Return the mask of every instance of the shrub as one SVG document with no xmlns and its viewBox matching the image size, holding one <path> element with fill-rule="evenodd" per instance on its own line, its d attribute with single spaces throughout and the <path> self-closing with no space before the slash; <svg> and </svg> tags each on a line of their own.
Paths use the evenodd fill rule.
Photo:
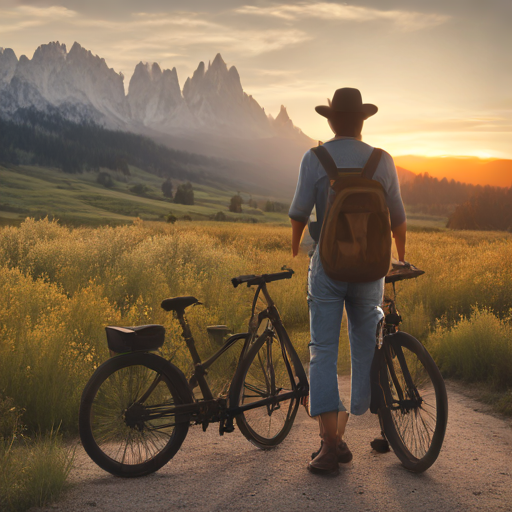
<svg viewBox="0 0 512 512">
<path fill-rule="evenodd" d="M 166 221 L 169 223 L 173 224 L 178 220 L 176 216 L 174 214 L 170 213 L 167 217 Z"/>
<path fill-rule="evenodd" d="M 96 180 L 98 184 L 99 184 L 107 188 L 110 188 L 114 186 L 114 182 L 110 174 L 107 172 L 101 171 L 98 175 Z"/>
<path fill-rule="evenodd" d="M 220 211 L 213 215 L 213 220 L 222 222 L 226 221 L 227 218 L 224 212 Z"/>
<path fill-rule="evenodd" d="M 179 185 L 174 198 L 174 202 L 178 204 L 189 205 L 194 205 L 194 194 L 191 182 L 187 182 L 187 183 Z"/>
<path fill-rule="evenodd" d="M 242 213 L 242 204 L 243 202 L 241 196 L 238 194 L 234 196 L 231 199 L 229 207 L 229 211 L 233 212 L 234 213 Z"/>
<path fill-rule="evenodd" d="M 138 195 L 146 195 L 149 190 L 147 186 L 143 184 L 135 184 L 129 188 L 130 192 L 131 192 Z"/>
<path fill-rule="evenodd" d="M 184 215 L 182 218 L 182 220 L 188 221 L 192 221 L 192 218 L 188 215 Z"/>
<path fill-rule="evenodd" d="M 172 199 L 173 197 L 173 186 L 172 182 L 170 178 L 167 179 L 167 180 L 162 183 L 161 188 L 163 195 L 168 198 Z"/>
<path fill-rule="evenodd" d="M 473 382 L 486 382 L 499 389 L 512 388 L 512 330 L 511 319 L 500 320 L 488 309 L 475 307 L 469 318 L 462 317 L 452 328 L 445 327 L 439 322 L 435 330 L 428 339 L 428 348 L 432 353 L 441 369 L 445 374 Z"/>
</svg>

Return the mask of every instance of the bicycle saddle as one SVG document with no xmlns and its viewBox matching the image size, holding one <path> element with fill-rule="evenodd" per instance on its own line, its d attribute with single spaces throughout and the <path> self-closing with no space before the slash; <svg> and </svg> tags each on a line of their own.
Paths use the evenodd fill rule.
<svg viewBox="0 0 512 512">
<path fill-rule="evenodd" d="M 188 306 L 195 304 L 201 304 L 195 297 L 191 296 L 184 296 L 180 297 L 173 298 L 162 300 L 161 306 L 164 310 L 169 311 L 179 311 L 183 312 Z"/>
</svg>

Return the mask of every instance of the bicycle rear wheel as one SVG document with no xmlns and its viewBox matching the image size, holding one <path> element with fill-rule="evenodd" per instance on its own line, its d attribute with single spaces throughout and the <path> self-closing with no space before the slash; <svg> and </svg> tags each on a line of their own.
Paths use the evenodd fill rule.
<svg viewBox="0 0 512 512">
<path fill-rule="evenodd" d="M 380 369 L 380 382 L 385 398 L 380 410 L 385 436 L 404 467 L 413 472 L 420 473 L 429 468 L 437 459 L 443 442 L 447 424 L 448 408 L 447 394 L 443 379 L 431 356 L 419 341 L 406 333 L 400 332 L 387 336 L 383 345 L 384 355 Z"/>
<path fill-rule="evenodd" d="M 234 379 L 232 397 L 237 397 L 239 406 L 247 405 L 254 402 L 274 397 L 278 399 L 286 394 L 291 395 L 286 399 L 245 411 L 236 416 L 237 425 L 245 437 L 256 446 L 262 449 L 266 449 L 274 447 L 281 443 L 288 434 L 293 424 L 300 402 L 299 394 L 296 390 L 296 373 L 288 353 L 271 320 L 267 318 L 263 320 L 258 331 L 259 336 L 247 353 Z"/>
<path fill-rule="evenodd" d="M 79 432 L 84 449 L 95 463 L 103 469 L 117 476 L 126 477 L 136 477 L 146 475 L 158 470 L 176 454 L 187 434 L 189 425 L 188 416 L 184 414 L 176 415 L 171 412 L 173 407 L 192 401 L 184 388 L 177 369 L 164 359 L 153 354 L 143 353 L 134 353 L 126 355 L 118 356 L 108 360 L 97 369 L 86 386 L 82 395 L 79 416 Z"/>
</svg>

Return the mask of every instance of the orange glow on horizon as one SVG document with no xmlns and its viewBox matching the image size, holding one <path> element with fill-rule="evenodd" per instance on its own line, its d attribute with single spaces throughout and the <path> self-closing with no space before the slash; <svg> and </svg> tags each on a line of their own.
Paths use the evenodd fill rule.
<svg viewBox="0 0 512 512">
<path fill-rule="evenodd" d="M 394 156 L 395 164 L 398 166 L 418 174 L 427 172 L 431 176 L 441 179 L 446 177 L 448 179 L 476 185 L 486 185 L 504 187 L 512 187 L 512 160 L 492 158 L 481 158 L 470 156 L 459 156 L 429 157 L 412 155 Z"/>
</svg>

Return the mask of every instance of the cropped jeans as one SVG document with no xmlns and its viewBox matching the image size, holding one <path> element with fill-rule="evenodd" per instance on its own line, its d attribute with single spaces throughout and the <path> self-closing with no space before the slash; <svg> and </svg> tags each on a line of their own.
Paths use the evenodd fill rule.
<svg viewBox="0 0 512 512">
<path fill-rule="evenodd" d="M 326 275 L 321 264 L 317 246 L 311 259 L 308 277 L 308 299 L 310 315 L 310 414 L 314 416 L 331 411 L 347 411 L 339 396 L 337 374 L 337 364 L 340 330 L 344 306 L 347 312 L 351 357 L 351 393 L 350 412 L 355 415 L 363 415 L 369 407 L 371 395 L 370 380 L 370 370 L 375 348 L 377 324 L 384 315 L 380 307 L 383 294 L 384 278 L 372 282 L 362 283 L 349 283 L 333 280 Z"/>
</svg>

